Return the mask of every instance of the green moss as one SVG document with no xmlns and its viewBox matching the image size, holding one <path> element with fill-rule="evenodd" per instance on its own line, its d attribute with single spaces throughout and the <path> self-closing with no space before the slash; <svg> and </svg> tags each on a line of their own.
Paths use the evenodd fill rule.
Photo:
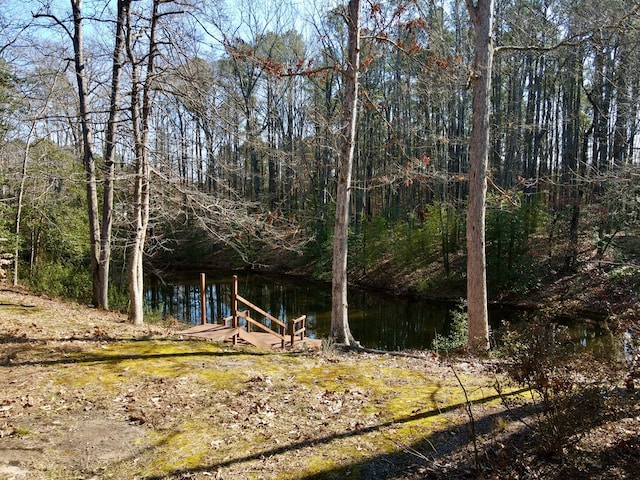
<svg viewBox="0 0 640 480">
<path fill-rule="evenodd" d="M 340 470 L 344 465 L 353 464 L 362 458 L 357 455 L 350 448 L 348 453 L 343 451 L 333 451 L 323 455 L 313 458 L 309 460 L 306 467 L 303 472 L 297 472 L 290 477 L 291 479 L 300 478 L 300 473 L 302 473 L 306 476 L 315 475 L 334 470 Z M 353 467 L 345 472 L 341 471 L 339 476 L 328 476 L 325 478 L 346 479 L 360 479 L 360 469 L 357 465 L 353 465 Z"/>
<path fill-rule="evenodd" d="M 14 314 L 31 315 L 42 312 L 43 308 L 37 306 L 9 303 L 2 302 L 0 305 L 0 311 L 6 312 L 10 314 Z"/>
<path fill-rule="evenodd" d="M 430 372 L 428 363 L 409 363 L 386 356 L 346 356 L 330 359 L 324 357 L 234 349 L 218 344 L 199 341 L 144 340 L 138 341 L 106 342 L 88 352 L 64 352 L 59 367 L 50 370 L 51 404 L 67 389 L 67 399 L 76 395 L 91 401 L 95 408 L 116 402 L 125 417 L 130 413 L 148 415 L 144 436 L 135 443 L 140 452 L 134 461 L 108 466 L 104 478 L 137 478 L 179 475 L 190 470 L 221 469 L 226 478 L 292 479 L 307 475 L 340 472 L 340 478 L 359 478 L 361 465 L 377 455 L 397 453 L 402 447 L 416 445 L 432 433 L 449 429 L 468 420 L 464 412 L 465 394 L 454 375 L 439 367 Z M 471 401 L 480 401 L 492 394 L 488 386 L 492 379 L 469 375 L 460 375 Z M 157 387 L 162 404 L 166 399 L 178 399 L 178 404 L 163 411 L 156 410 L 149 392 Z M 285 458 L 295 458 L 295 469 L 287 470 Z M 141 401 L 128 401 L 138 392 L 146 392 Z M 198 399 L 180 403 L 180 395 L 186 394 Z M 174 388 L 184 380 L 190 391 Z M 458 409 L 460 415 L 442 415 Z"/>
<path fill-rule="evenodd" d="M 327 365 L 321 363 L 296 374 L 297 380 L 308 385 L 331 391 L 347 392 L 351 389 L 358 388 L 366 392 L 368 402 L 364 404 L 360 413 L 364 415 L 374 415 L 385 427 L 374 433 L 366 434 L 368 444 L 378 453 L 383 452 L 390 453 L 396 451 L 399 445 L 412 445 L 431 433 L 450 428 L 455 417 L 457 423 L 468 422 L 465 410 L 467 398 L 464 391 L 453 374 L 435 377 L 422 370 L 385 366 L 383 360 L 368 359 L 362 363 L 343 362 Z M 458 375 L 471 402 L 477 402 L 484 408 L 501 402 L 492 389 L 490 379 L 471 375 Z M 314 459 L 320 470 L 332 467 L 322 455 Z M 354 445 L 344 441 L 345 455 L 354 456 Z M 443 415 L 448 412 L 460 410 L 461 415 L 452 417 Z M 334 449 L 332 454 L 340 455 L 340 449 Z"/>
<path fill-rule="evenodd" d="M 224 351 L 221 345 L 212 342 L 194 341 L 149 340 L 116 342 L 107 345 L 103 348 L 89 353 L 100 354 L 106 356 L 120 357 L 125 356 L 137 357 L 142 356 L 159 356 L 184 355 L 204 355 L 220 353 Z"/>
<path fill-rule="evenodd" d="M 208 442 L 206 441 L 207 435 L 203 435 L 202 430 L 196 425 L 189 423 L 184 425 L 182 430 L 165 435 L 159 439 L 158 446 L 155 450 L 153 462 L 149 466 L 154 474 L 161 473 L 165 474 L 173 471 L 194 469 L 201 465 L 207 451 L 210 447 Z"/>
<path fill-rule="evenodd" d="M 131 382 L 135 380 L 187 376 L 195 376 L 211 388 L 233 390 L 237 388 L 238 380 L 246 377 L 243 371 L 236 368 L 211 368 L 212 355 L 221 353 L 223 349 L 218 345 L 208 342 L 173 342 L 149 340 L 133 342 L 117 342 L 100 349 L 71 354 L 72 359 L 62 375 L 58 375 L 58 383 L 79 388 L 85 387 L 98 381 L 101 388 L 109 389 L 125 381 Z"/>
<path fill-rule="evenodd" d="M 20 437 L 26 436 L 30 434 L 31 433 L 28 429 L 20 427 L 17 427 L 13 430 L 12 435 L 14 435 Z"/>
</svg>

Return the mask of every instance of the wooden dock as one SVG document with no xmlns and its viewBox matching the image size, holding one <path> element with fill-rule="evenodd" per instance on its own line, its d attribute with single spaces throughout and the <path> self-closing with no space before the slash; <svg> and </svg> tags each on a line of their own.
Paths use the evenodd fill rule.
<svg viewBox="0 0 640 480">
<path fill-rule="evenodd" d="M 207 324 L 203 325 L 197 325 L 179 333 L 185 337 L 201 339 L 217 342 L 234 343 L 234 336 L 236 345 L 253 346 L 265 349 L 282 349 L 282 340 L 272 334 L 264 332 L 247 332 L 244 327 L 235 327 L 218 324 Z M 284 346 L 285 349 L 297 351 L 307 349 L 318 350 L 322 344 L 321 340 L 305 337 L 302 339 L 298 338 L 294 339 L 293 346 L 290 340 L 285 341 Z"/>
<path fill-rule="evenodd" d="M 306 337 L 306 315 L 291 320 L 282 320 L 277 318 L 238 294 L 238 278 L 234 274 L 232 283 L 231 316 L 224 318 L 224 324 L 207 323 L 206 309 L 202 309 L 201 325 L 195 326 L 181 332 L 185 337 L 197 338 L 220 342 L 228 342 L 234 345 L 249 345 L 266 349 L 272 349 L 276 348 L 292 350 L 319 349 L 321 345 L 321 340 Z M 201 305 L 206 305 L 205 290 L 205 277 L 202 273 L 200 277 L 201 287 Z M 250 311 L 257 313 L 264 321 L 258 321 L 251 317 Z M 251 309 L 239 312 L 238 306 L 240 302 Z"/>
</svg>

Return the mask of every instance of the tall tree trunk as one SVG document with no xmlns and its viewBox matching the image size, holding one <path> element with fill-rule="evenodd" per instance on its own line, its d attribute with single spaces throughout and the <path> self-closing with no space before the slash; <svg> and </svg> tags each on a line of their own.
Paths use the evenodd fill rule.
<svg viewBox="0 0 640 480">
<path fill-rule="evenodd" d="M 468 347 L 471 352 L 481 352 L 489 349 L 489 337 L 487 299 L 485 241 L 485 218 L 487 182 L 486 173 L 488 165 L 489 127 L 489 111 L 491 88 L 491 74 L 494 50 L 492 37 L 494 4 L 494 0 L 466 0 L 475 33 L 475 55 L 473 71 L 470 77 L 473 89 L 472 107 L 473 111 L 469 158 L 469 201 L 467 217 L 467 295 L 469 330 Z"/>
<path fill-rule="evenodd" d="M 104 154 L 105 168 L 103 192 L 103 200 L 102 223 L 100 242 L 99 275 L 99 303 L 104 309 L 109 310 L 109 303 L 108 294 L 113 214 L 115 161 L 115 143 L 119 118 L 120 88 L 120 81 L 123 62 L 122 58 L 124 46 L 124 26 L 128 13 L 131 0 L 118 0 L 115 43 L 113 53 L 112 76 L 109 116 L 105 138 L 105 149 Z"/>
<path fill-rule="evenodd" d="M 360 43 L 360 0 L 349 0 L 347 17 L 348 37 L 348 56 L 346 68 L 344 112 L 343 112 L 342 141 L 337 172 L 338 183 L 337 188 L 335 222 L 333 248 L 332 279 L 332 308 L 330 336 L 338 342 L 349 345 L 355 342 L 351 333 L 348 320 L 347 281 L 348 234 L 349 220 L 349 202 L 351 178 L 354 154 L 357 119 L 358 80 Z"/>
<path fill-rule="evenodd" d="M 31 144 L 36 125 L 35 119 L 30 128 L 25 147 L 23 158 L 21 174 L 17 201 L 15 222 L 14 226 L 15 240 L 13 260 L 13 285 L 17 287 L 19 279 L 19 268 L 20 246 L 20 235 L 25 186 L 27 175 L 29 157 Z"/>
<path fill-rule="evenodd" d="M 276 139 L 277 135 L 278 112 L 275 106 L 275 98 L 274 89 L 272 85 L 272 79 L 268 79 L 267 84 L 267 123 L 268 161 L 268 197 L 267 202 L 269 210 L 275 211 L 277 202 L 278 178 L 279 174 L 278 169 L 277 159 L 278 143 Z"/>
<path fill-rule="evenodd" d="M 565 187 L 557 194 L 561 200 L 560 207 L 566 209 L 571 212 L 563 269 L 567 272 L 574 272 L 577 263 L 578 247 L 578 229 L 580 218 L 580 207 L 582 196 L 581 188 L 582 178 L 586 170 L 589 139 L 594 126 L 591 126 L 582 136 L 582 145 L 580 141 L 581 133 L 581 123 L 580 113 L 582 109 L 581 101 L 582 95 L 584 50 L 578 48 L 570 52 L 565 65 L 563 78 L 562 133 L 562 155 L 561 180 L 560 185 Z"/>
<path fill-rule="evenodd" d="M 629 54 L 630 47 L 628 46 L 626 33 L 621 34 L 620 48 L 618 56 L 618 67 L 615 73 L 615 80 L 617 87 L 616 109 L 612 153 L 612 159 L 616 165 L 618 167 L 626 163 L 631 156 L 630 145 L 630 141 L 631 135 L 629 126 L 633 124 L 633 112 L 631 92 L 629 76 Z"/>
<path fill-rule="evenodd" d="M 133 234 L 131 254 L 129 258 L 128 275 L 130 300 L 128 318 L 133 324 L 143 324 L 143 305 L 144 295 L 143 268 L 144 250 L 149 219 L 150 193 L 149 136 L 149 123 L 151 115 L 151 97 L 154 74 L 155 58 L 157 53 L 156 34 L 159 2 L 163 0 L 154 0 L 149 37 L 149 49 L 145 58 L 146 64 L 146 74 L 142 84 L 139 73 L 139 62 L 136 58 L 133 50 L 132 37 L 133 33 L 129 14 L 127 22 L 127 52 L 132 64 L 131 115 L 134 137 L 135 170 L 133 208 Z"/>
<path fill-rule="evenodd" d="M 82 0 L 70 0 L 74 27 L 72 31 L 64 27 L 73 42 L 75 74 L 78 92 L 78 110 L 82 134 L 82 154 L 85 176 L 89 223 L 90 254 L 92 271 L 92 302 L 99 307 L 108 308 L 108 290 L 113 198 L 113 164 L 114 144 L 117 127 L 119 78 L 122 66 L 119 60 L 122 49 L 122 9 L 130 4 L 130 0 L 118 0 L 118 16 L 116 30 L 116 45 L 114 49 L 111 105 L 105 142 L 105 160 L 106 164 L 104 188 L 103 225 L 101 230 L 94 151 L 93 130 L 89 110 L 89 90 L 84 52 L 84 42 Z M 61 21 L 51 14 L 35 14 L 36 18 L 40 16 L 53 18 L 59 25 L 63 25 Z"/>
<path fill-rule="evenodd" d="M 79 110 L 82 132 L 83 163 L 85 172 L 89 222 L 90 246 L 93 285 L 92 296 L 93 305 L 101 306 L 100 261 L 100 252 L 101 238 L 97 189 L 95 160 L 93 151 L 94 147 L 93 136 L 89 112 L 88 99 L 88 89 L 84 54 L 83 31 L 82 0 L 71 0 L 74 24 L 73 39 L 75 73 L 78 91 Z"/>
</svg>

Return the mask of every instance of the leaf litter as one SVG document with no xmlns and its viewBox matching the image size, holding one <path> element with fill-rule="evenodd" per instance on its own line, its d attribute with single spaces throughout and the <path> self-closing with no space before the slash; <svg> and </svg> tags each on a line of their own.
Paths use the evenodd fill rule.
<svg viewBox="0 0 640 480">
<path fill-rule="evenodd" d="M 3 289 L 0 293 L 0 478 L 58 479 L 81 478 L 178 479 L 193 478 L 246 479 L 385 478 L 408 479 L 429 478 L 472 478 L 478 474 L 471 463 L 469 424 L 462 391 L 451 371 L 452 365 L 427 352 L 406 356 L 392 354 L 324 352 L 314 353 L 269 352 L 181 338 L 179 329 L 153 325 L 138 327 L 128 324 L 122 315 L 35 296 L 21 289 Z M 507 412 L 492 387 L 496 373 L 491 363 L 458 361 L 453 365 L 472 399 L 479 428 L 479 442 L 504 456 L 501 437 L 513 438 L 523 425 L 507 417 Z M 631 434 L 618 440 L 618 450 L 636 451 L 638 443 Z M 502 418 L 500 435 L 492 426 Z M 631 432 L 638 424 L 632 422 L 624 427 Z"/>
</svg>

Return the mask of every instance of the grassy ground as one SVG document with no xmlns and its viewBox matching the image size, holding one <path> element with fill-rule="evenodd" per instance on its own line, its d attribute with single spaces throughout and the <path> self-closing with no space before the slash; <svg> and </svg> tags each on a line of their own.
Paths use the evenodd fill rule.
<svg viewBox="0 0 640 480">
<path fill-rule="evenodd" d="M 525 426 L 532 415 L 526 391 L 506 387 L 512 401 L 507 409 L 493 386 L 507 383 L 492 361 L 445 360 L 428 353 L 409 355 L 342 352 L 326 344 L 320 352 L 289 353 L 233 348 L 227 345 L 181 339 L 179 329 L 156 326 L 133 327 L 122 316 L 35 296 L 23 291 L 0 286 L 0 478 L 57 479 L 330 479 L 509 478 L 577 478 L 633 478 L 638 469 L 640 413 L 635 396 L 626 404 L 625 410 L 594 427 L 582 437 L 599 439 L 580 446 L 594 461 L 590 464 L 539 457 L 534 447 L 535 429 Z M 605 460 L 598 453 L 609 452 Z"/>
</svg>

